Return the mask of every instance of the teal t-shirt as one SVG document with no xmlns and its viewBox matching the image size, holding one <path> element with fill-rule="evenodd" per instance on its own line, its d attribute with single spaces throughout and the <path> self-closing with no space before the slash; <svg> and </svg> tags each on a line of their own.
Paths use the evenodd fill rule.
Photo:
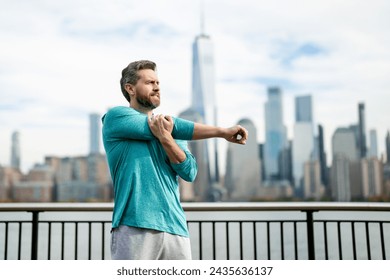
<svg viewBox="0 0 390 280">
<path fill-rule="evenodd" d="M 114 205 L 112 227 L 116 228 L 120 225 L 125 225 L 142 228 L 152 229 L 182 236 L 189 237 L 185 215 L 180 203 L 180 197 L 178 185 L 178 176 L 187 181 L 193 181 L 197 173 L 197 165 L 195 159 L 188 149 L 186 140 L 192 140 L 194 128 L 194 123 L 180 118 L 174 118 L 174 126 L 172 134 L 176 142 L 186 154 L 186 158 L 184 162 L 176 164 L 170 162 L 160 142 L 152 133 L 147 122 L 147 115 L 139 112 L 129 107 L 119 106 L 109 110 L 102 118 L 103 124 L 103 142 L 114 187 Z"/>
</svg>

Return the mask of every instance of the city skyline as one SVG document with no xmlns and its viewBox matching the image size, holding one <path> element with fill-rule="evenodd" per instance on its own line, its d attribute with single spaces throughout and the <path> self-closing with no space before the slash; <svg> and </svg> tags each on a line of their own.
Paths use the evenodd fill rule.
<svg viewBox="0 0 390 280">
<path fill-rule="evenodd" d="M 195 2 L 171 1 L 145 1 L 136 5 L 127 1 L 113 3 L 65 1 L 50 3 L 42 1 L 3 4 L 0 32 L 2 47 L 0 73 L 0 93 L 2 100 L 0 107 L 0 165 L 9 165 L 12 131 L 20 131 L 22 169 L 28 169 L 36 162 L 42 162 L 45 155 L 75 155 L 88 153 L 88 115 L 92 112 L 105 112 L 108 107 L 126 104 L 119 87 L 120 70 L 132 60 L 147 58 L 157 62 L 162 91 L 162 105 L 158 112 L 177 115 L 191 104 L 191 43 L 199 30 L 199 2 Z M 390 87 L 389 31 L 386 24 L 390 6 L 387 2 L 374 0 L 369 3 L 352 1 L 335 2 L 287 1 L 245 1 L 238 3 L 231 1 L 204 1 L 205 32 L 213 38 L 216 72 L 216 95 L 219 126 L 230 126 L 245 118 L 252 120 L 257 128 L 259 142 L 265 142 L 264 109 L 267 87 L 279 86 L 284 94 L 284 120 L 291 140 L 295 121 L 293 105 L 295 96 L 312 94 L 314 123 L 324 127 L 325 149 L 329 155 L 331 138 L 336 128 L 358 123 L 357 103 L 365 103 L 365 130 L 377 129 L 378 153 L 384 154 L 384 140 L 390 125 L 390 118 L 387 109 Z M 220 143 L 224 155 L 226 143 Z"/>
<path fill-rule="evenodd" d="M 361 147 L 359 141 L 359 122 L 337 127 L 335 131 L 331 134 L 331 146 L 329 150 L 323 150 L 328 156 L 325 162 L 328 168 L 332 166 L 332 160 L 335 153 L 340 152 L 345 153 L 349 159 L 354 160 L 361 158 L 367 158 L 374 157 L 378 159 L 384 158 L 384 162 L 390 162 L 390 158 L 388 153 L 390 150 L 390 130 L 386 133 L 384 150 L 380 155 L 377 150 L 378 144 L 377 133 L 375 129 L 369 131 L 369 138 L 367 133 L 365 142 L 367 153 L 364 157 L 361 154 Z M 40 165 L 45 161 L 47 157 L 77 157 L 96 154 L 106 154 L 101 146 L 100 129 L 101 128 L 99 113 L 93 112 L 87 115 L 89 130 L 88 139 L 83 139 L 89 143 L 89 150 L 84 153 L 59 155 L 57 154 L 44 154 L 42 160 L 35 162 L 29 169 L 23 170 L 21 167 L 21 159 L 23 156 L 20 152 L 20 139 L 21 135 L 20 131 L 12 131 L 10 152 L 11 158 L 8 164 L 3 165 L 20 169 L 24 172 L 31 171 L 36 165 Z M 284 148 L 289 149 L 294 148 L 294 141 L 300 146 L 305 155 L 300 157 L 302 162 L 312 159 L 320 160 L 321 146 L 317 138 L 323 138 L 322 125 L 311 122 L 304 122 L 300 121 L 297 112 L 295 123 L 292 129 L 299 132 L 299 137 L 290 138 L 286 138 L 282 148 L 276 152 L 278 158 L 282 152 Z M 302 112 L 306 110 L 311 111 L 306 106 L 312 106 L 312 95 L 304 95 L 302 96 L 296 96 L 295 108 Z M 202 116 L 191 107 L 179 113 L 178 117 L 197 122 L 204 123 Z M 349 134 L 349 141 L 343 141 L 344 147 L 337 146 L 335 151 L 335 142 L 334 138 L 341 133 L 345 133 Z M 258 129 L 253 123 L 252 118 L 242 118 L 236 124 L 245 126 L 247 123 L 256 130 L 255 134 L 257 139 Z M 273 171 L 274 179 L 284 179 L 276 177 L 283 176 L 277 166 Z M 228 158 L 229 150 L 229 146 L 224 150 L 219 150 L 219 152 L 224 158 Z M 277 87 L 271 87 L 269 91 L 273 92 L 282 93 Z M 364 103 L 358 103 L 356 109 L 360 112 L 361 108 L 364 107 Z M 191 143 L 198 143 L 202 145 L 203 141 L 188 141 Z M 264 145 L 267 143 L 257 141 L 257 145 Z M 281 124 L 283 131 L 289 129 Z M 307 125 L 303 131 L 300 127 L 303 125 Z M 265 177 L 263 181 L 267 181 L 272 178 Z M 208 166 L 204 172 L 209 173 Z M 225 175 L 225 168 L 222 168 L 224 172 L 221 175 Z M 301 108 L 296 104 L 301 103 Z M 376 153 L 370 153 L 371 149 Z M 355 142 L 355 146 L 350 144 Z M 226 165 L 225 160 L 222 164 Z M 296 153 L 294 149 L 292 154 Z M 266 158 L 263 164 L 266 164 Z M 293 162 L 294 166 L 298 164 Z M 278 98 L 283 99 L 280 95 Z M 268 102 L 263 105 L 267 106 Z M 205 159 L 206 163 L 209 160 Z"/>
</svg>

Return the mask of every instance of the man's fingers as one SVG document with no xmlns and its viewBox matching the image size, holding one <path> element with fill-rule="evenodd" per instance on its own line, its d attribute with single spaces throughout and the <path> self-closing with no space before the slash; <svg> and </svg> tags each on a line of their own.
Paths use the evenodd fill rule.
<svg viewBox="0 0 390 280">
<path fill-rule="evenodd" d="M 236 139 L 238 143 L 243 144 L 245 144 L 248 137 L 248 131 L 244 128 L 240 126 L 237 128 L 239 129 L 236 135 Z"/>
<path fill-rule="evenodd" d="M 156 129 L 162 132 L 166 130 L 171 133 L 173 128 L 173 118 L 169 116 L 166 116 L 162 114 L 158 114 L 156 115 L 152 115 L 148 117 L 148 121 L 149 127 L 150 127 L 156 130 Z"/>
<path fill-rule="evenodd" d="M 245 128 L 241 127 L 241 132 L 240 130 L 241 134 L 243 140 L 247 140 L 248 136 L 248 132 Z"/>
<path fill-rule="evenodd" d="M 163 115 L 160 115 L 158 121 L 159 119 L 159 124 L 161 129 L 165 128 L 164 127 L 164 122 L 165 120 Z"/>
</svg>

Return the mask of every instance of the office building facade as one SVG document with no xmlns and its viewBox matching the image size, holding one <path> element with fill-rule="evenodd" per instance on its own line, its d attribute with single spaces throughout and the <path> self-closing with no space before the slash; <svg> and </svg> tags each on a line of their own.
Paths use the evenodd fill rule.
<svg viewBox="0 0 390 280">
<path fill-rule="evenodd" d="M 215 73 L 213 47 L 213 44 L 209 36 L 202 33 L 196 37 L 192 47 L 193 52 L 192 69 L 192 103 L 191 108 L 201 116 L 205 124 L 213 125 L 217 125 L 217 113 L 215 87 Z M 205 140 L 206 144 L 206 155 L 208 167 L 208 179 L 211 185 L 219 183 L 219 171 L 218 158 L 217 139 L 215 138 Z"/>
<path fill-rule="evenodd" d="M 90 133 L 89 138 L 90 136 L 90 154 L 99 154 L 100 152 L 101 129 L 101 117 L 99 114 L 95 113 L 91 113 L 89 116 Z"/>
<path fill-rule="evenodd" d="M 375 129 L 371 129 L 369 132 L 369 138 L 370 140 L 369 145 L 368 156 L 371 158 L 378 158 L 378 146 L 377 137 L 377 133 Z"/>
<path fill-rule="evenodd" d="M 12 133 L 11 142 L 11 156 L 10 165 L 11 167 L 16 169 L 20 169 L 21 165 L 21 156 L 20 137 L 20 133 L 17 131 L 16 131 Z"/>
<path fill-rule="evenodd" d="M 312 113 L 312 99 L 310 95 L 304 96 L 299 96 L 295 98 L 295 109 L 296 121 L 294 125 L 294 135 L 292 148 L 293 170 L 294 183 L 295 189 L 298 194 L 305 195 L 301 192 L 304 190 L 303 181 L 304 172 L 305 164 L 310 161 L 314 159 L 315 142 L 314 141 L 314 131 Z"/>
<path fill-rule="evenodd" d="M 287 137 L 286 128 L 283 122 L 283 115 L 282 92 L 279 87 L 270 87 L 268 90 L 268 98 L 265 104 L 265 132 L 264 157 L 264 162 L 265 180 L 269 181 L 280 180 L 279 161 L 280 154 L 287 145 Z"/>
<path fill-rule="evenodd" d="M 359 157 L 362 158 L 366 157 L 367 153 L 367 147 L 366 132 L 366 128 L 365 109 L 365 104 L 363 103 L 359 103 L 358 106 L 358 122 L 359 120 L 358 127 L 358 143 L 359 153 Z"/>
<path fill-rule="evenodd" d="M 226 165 L 225 186 L 227 190 L 229 200 L 238 201 L 248 201 L 257 196 L 261 185 L 261 164 L 259 154 L 259 147 L 257 143 L 257 130 L 253 122 L 248 119 L 243 119 L 238 122 L 238 125 L 245 127 L 248 131 L 248 137 L 246 145 L 238 145 L 230 143 L 228 145 Z"/>
</svg>

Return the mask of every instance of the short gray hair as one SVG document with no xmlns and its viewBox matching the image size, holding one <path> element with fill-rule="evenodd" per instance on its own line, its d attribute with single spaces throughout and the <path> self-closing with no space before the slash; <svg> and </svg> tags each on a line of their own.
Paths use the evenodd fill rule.
<svg viewBox="0 0 390 280">
<path fill-rule="evenodd" d="M 130 63 L 127 67 L 122 70 L 122 76 L 120 80 L 121 91 L 126 99 L 126 100 L 130 102 L 130 96 L 128 92 L 126 91 L 125 86 L 127 84 L 135 85 L 139 79 L 138 71 L 141 70 L 146 69 L 150 69 L 154 71 L 156 70 L 156 63 L 153 62 L 148 60 L 138 60 L 140 61 L 135 61 Z"/>
</svg>

